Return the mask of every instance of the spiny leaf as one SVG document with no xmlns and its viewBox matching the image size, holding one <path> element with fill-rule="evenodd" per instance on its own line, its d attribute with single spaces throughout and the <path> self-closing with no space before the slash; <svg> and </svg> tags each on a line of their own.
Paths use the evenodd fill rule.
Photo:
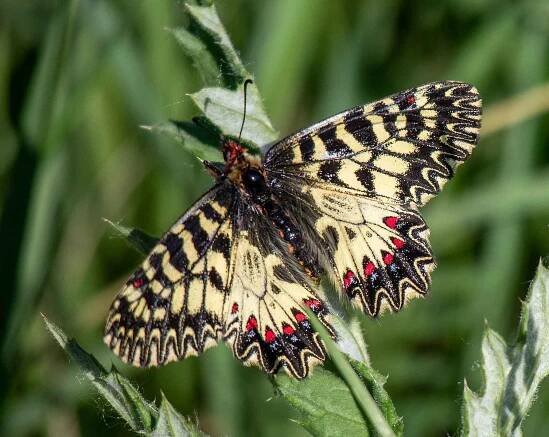
<svg viewBox="0 0 549 437">
<path fill-rule="evenodd" d="M 219 84 L 221 77 L 215 57 L 213 56 L 206 43 L 196 36 L 184 28 L 179 28 L 175 29 L 168 29 L 173 35 L 186 53 L 193 61 L 195 67 L 202 77 L 204 83 L 210 86 Z"/>
<path fill-rule="evenodd" d="M 87 378 L 123 420 L 136 432 L 151 432 L 152 424 L 157 415 L 155 407 L 147 402 L 132 385 L 128 380 L 121 375 L 113 368 L 111 372 L 107 372 L 95 358 L 80 347 L 76 341 L 67 337 L 65 333 L 43 315 L 44 321 L 47 328 L 67 354 L 79 367 Z"/>
<path fill-rule="evenodd" d="M 198 107 L 209 120 L 222 130 L 225 135 L 238 136 L 243 118 L 244 94 L 244 89 L 241 84 L 235 91 L 221 88 L 204 88 L 190 96 Z M 264 110 L 259 93 L 254 84 L 247 88 L 247 101 L 246 118 L 241 138 L 258 146 L 263 146 L 275 140 L 278 136 Z"/>
<path fill-rule="evenodd" d="M 207 435 L 199 430 L 195 424 L 190 420 L 185 418 L 177 412 L 162 393 L 162 396 L 158 420 L 155 428 L 150 437 L 202 437 Z"/>
<path fill-rule="evenodd" d="M 214 6 L 198 6 L 185 4 L 190 20 L 189 29 L 176 29 L 171 31 L 186 53 L 191 58 L 209 88 L 205 88 L 190 96 L 206 117 L 226 135 L 237 137 L 243 119 L 244 81 L 252 76 L 246 70 L 232 44 L 229 37 L 218 16 Z M 278 136 L 264 110 L 257 87 L 252 83 L 247 90 L 247 102 L 246 119 L 242 139 L 255 145 L 257 149 L 275 140 Z M 173 126 L 161 126 L 157 127 L 184 142 L 190 148 L 197 149 L 192 153 L 199 154 L 203 144 L 196 140 L 196 135 L 188 133 L 188 129 L 174 130 Z M 223 87 L 210 87 L 213 85 L 222 85 Z M 212 158 L 198 155 L 204 159 Z"/>
<path fill-rule="evenodd" d="M 249 76 L 233 46 L 227 33 L 218 16 L 215 6 L 197 6 L 186 4 L 185 7 L 191 20 L 189 28 L 190 32 L 199 38 L 208 49 L 217 63 L 218 70 L 221 74 L 224 85 L 234 89 L 238 84 L 243 83 L 245 79 Z M 192 56 L 192 52 L 187 52 Z"/>
<path fill-rule="evenodd" d="M 500 336 L 490 329 L 486 329 L 482 345 L 483 367 L 485 382 L 485 389 L 482 396 L 477 395 L 465 385 L 462 424 L 462 436 L 476 436 L 521 435 L 520 426 L 534 398 L 539 385 L 543 379 L 549 372 L 549 269 L 547 263 L 540 262 L 535 278 L 531 285 L 527 301 L 523 305 L 519 334 L 516 344 L 512 347 L 508 347 Z"/>
<path fill-rule="evenodd" d="M 153 437 L 166 436 L 184 436 L 201 437 L 205 436 L 192 421 L 186 419 L 178 413 L 163 395 L 159 410 L 145 399 L 130 381 L 116 371 L 114 367 L 109 372 L 90 354 L 85 351 L 74 339 L 70 339 L 62 330 L 43 315 L 46 326 L 55 339 L 71 359 L 75 362 L 86 377 L 116 412 L 130 427 L 135 432 Z"/>
<path fill-rule="evenodd" d="M 488 435 L 497 435 L 497 421 L 493 419 L 496 418 L 502 403 L 506 377 L 510 369 L 510 364 L 507 357 L 507 346 L 502 338 L 494 331 L 487 327 L 482 343 L 483 366 L 485 383 L 485 394 L 481 397 L 476 395 L 468 386 L 465 381 L 464 394 L 466 401 L 464 405 L 464 417 L 467 421 L 468 435 L 480 435 L 484 432 Z"/>
</svg>

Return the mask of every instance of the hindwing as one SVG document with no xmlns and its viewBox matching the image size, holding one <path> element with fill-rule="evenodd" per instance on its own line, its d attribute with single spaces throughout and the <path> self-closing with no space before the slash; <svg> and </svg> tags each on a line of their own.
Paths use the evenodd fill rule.
<svg viewBox="0 0 549 437">
<path fill-rule="evenodd" d="M 345 194 L 319 188 L 309 188 L 307 191 L 313 200 L 319 215 L 315 225 L 321 245 L 327 249 L 327 257 L 330 263 L 328 271 L 350 301 L 369 315 L 376 316 L 385 309 L 399 311 L 409 299 L 425 295 L 430 285 L 430 274 L 435 267 L 430 245 L 428 240 L 429 230 L 417 210 L 405 207 L 395 202 Z"/>
<path fill-rule="evenodd" d="M 269 373 L 274 373 L 278 368 L 282 367 L 296 378 L 302 378 L 307 375 L 311 366 L 325 360 L 325 351 L 319 336 L 313 329 L 303 309 L 304 305 L 311 309 L 330 332 L 333 332 L 328 321 L 328 313 L 323 300 L 315 290 L 294 257 L 289 253 L 286 245 L 274 231 L 271 223 L 266 220 L 264 216 L 248 205 L 241 204 L 242 210 L 238 215 L 240 232 L 236 244 L 229 296 L 225 309 L 227 316 L 224 332 L 225 340 L 237 358 L 247 365 L 258 365 Z"/>
</svg>

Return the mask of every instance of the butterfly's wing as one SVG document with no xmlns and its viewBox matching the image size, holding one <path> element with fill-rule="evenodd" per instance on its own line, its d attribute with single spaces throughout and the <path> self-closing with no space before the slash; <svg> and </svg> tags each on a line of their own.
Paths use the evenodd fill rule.
<svg viewBox="0 0 549 437">
<path fill-rule="evenodd" d="M 303 378 L 307 375 L 311 366 L 325 359 L 325 351 L 318 335 L 313 329 L 302 307 L 308 306 L 331 333 L 329 317 L 322 297 L 318 295 L 295 258 L 288 250 L 287 245 L 276 233 L 273 227 L 260 212 L 250 205 L 241 203 L 239 212 L 237 216 L 239 232 L 235 245 L 229 297 L 226 302 L 225 312 L 228 316 L 225 323 L 224 338 L 236 357 L 248 365 L 258 365 L 269 373 L 274 373 L 280 367 L 284 367 L 287 372 L 297 378 Z"/>
<path fill-rule="evenodd" d="M 311 214 L 294 213 L 302 226 L 311 228 L 322 247 L 326 247 L 327 268 L 345 293 L 370 314 L 376 316 L 385 306 L 397 310 L 411 297 L 426 294 L 430 281 L 430 273 L 434 267 L 426 226 L 417 209 L 439 192 L 458 166 L 469 157 L 478 140 L 481 114 L 481 101 L 476 89 L 461 82 L 446 81 L 429 84 L 400 93 L 365 106 L 360 106 L 342 113 L 291 136 L 272 146 L 267 152 L 264 160 L 272 187 L 288 199 L 294 199 L 293 208 L 299 212 L 299 204 L 306 204 Z"/>
<path fill-rule="evenodd" d="M 105 331 L 105 342 L 124 362 L 143 367 L 161 365 L 193 355 L 197 355 L 223 338 L 238 359 L 249 365 L 258 365 L 270 374 L 282 366 L 295 377 L 301 378 L 307 375 L 311 365 L 324 360 L 325 352 L 317 334 L 312 329 L 302 307 L 306 305 L 314 311 L 330 330 L 325 307 L 283 242 L 261 213 L 243 202 L 235 188 L 228 185 L 221 185 L 214 188 L 192 207 L 162 238 L 137 271 L 131 276 L 112 304 Z"/>
<path fill-rule="evenodd" d="M 228 185 L 217 185 L 199 200 L 160 240 L 138 270 L 129 279 L 116 297 L 111 307 L 106 326 L 104 341 L 124 362 L 143 367 L 159 365 L 201 353 L 206 349 L 216 344 L 222 337 L 225 319 L 224 308 L 229 289 L 232 244 L 235 231 L 232 219 L 237 199 L 236 190 Z"/>
</svg>

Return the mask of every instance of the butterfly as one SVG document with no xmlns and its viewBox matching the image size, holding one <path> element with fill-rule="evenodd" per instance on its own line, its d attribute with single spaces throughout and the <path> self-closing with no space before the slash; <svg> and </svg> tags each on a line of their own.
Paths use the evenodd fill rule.
<svg viewBox="0 0 549 437">
<path fill-rule="evenodd" d="M 319 277 L 327 275 L 344 298 L 373 318 L 386 310 L 399 311 L 410 299 L 426 295 L 435 264 L 429 240 L 429 230 L 418 210 L 440 191 L 459 165 L 469 157 L 478 140 L 481 117 L 481 99 L 475 87 L 456 81 L 441 81 L 413 88 L 364 106 L 352 108 L 274 143 L 260 156 L 251 154 L 241 142 L 228 139 L 223 144 L 224 163 L 203 162 L 205 167 L 214 178 L 216 184 L 169 229 L 116 296 L 108 315 L 104 341 L 124 362 L 142 367 L 158 366 L 201 353 L 223 340 L 244 365 L 255 365 L 272 374 L 282 367 L 295 378 L 306 378 L 312 367 L 327 358 L 324 346 L 303 308 L 308 307 L 335 338 L 326 298 L 319 286 Z"/>
</svg>

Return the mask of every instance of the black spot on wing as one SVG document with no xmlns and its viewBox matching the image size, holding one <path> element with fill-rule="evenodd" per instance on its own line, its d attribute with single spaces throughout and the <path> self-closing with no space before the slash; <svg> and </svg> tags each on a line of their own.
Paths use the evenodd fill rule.
<svg viewBox="0 0 549 437">
<path fill-rule="evenodd" d="M 350 240 L 352 240 L 356 237 L 356 233 L 350 228 L 346 226 L 345 229 L 346 233 Z"/>
<path fill-rule="evenodd" d="M 320 166 L 318 173 L 319 178 L 327 182 L 330 182 L 342 186 L 347 186 L 344 182 L 340 180 L 338 174 L 341 169 L 341 162 L 334 160 L 330 160 L 322 163 Z"/>
<path fill-rule="evenodd" d="M 192 239 L 193 244 L 198 254 L 202 255 L 207 248 L 209 244 L 209 237 L 207 232 L 203 228 L 200 223 L 199 217 L 196 215 L 187 218 L 183 225 L 185 229 L 191 233 Z"/>
<path fill-rule="evenodd" d="M 171 257 L 173 257 L 177 252 L 181 251 L 183 244 L 182 239 L 176 234 L 169 232 L 164 238 L 162 242 L 166 247 Z"/>
<path fill-rule="evenodd" d="M 396 119 L 398 114 L 396 113 L 387 113 L 389 114 L 384 114 L 383 117 L 384 127 L 391 137 L 394 137 L 397 133 L 398 131 L 396 125 Z"/>
<path fill-rule="evenodd" d="M 231 242 L 228 236 L 224 233 L 220 233 L 215 239 L 212 245 L 212 250 L 222 254 L 226 258 L 224 259 L 229 259 L 230 255 L 230 250 Z"/>
<path fill-rule="evenodd" d="M 367 191 L 372 192 L 374 191 L 374 184 L 372 175 L 371 171 L 367 168 L 363 167 L 355 171 L 355 174 L 358 180 Z"/>
<path fill-rule="evenodd" d="M 311 161 L 313 157 L 314 153 L 315 146 L 313 141 L 310 135 L 307 135 L 299 139 L 299 146 L 303 162 L 304 161 Z"/>
<path fill-rule="evenodd" d="M 349 155 L 353 154 L 353 151 L 341 140 L 336 137 L 336 126 L 334 125 L 329 127 L 322 130 L 318 135 L 324 143 L 326 150 L 331 158 L 342 158 Z"/>
<path fill-rule="evenodd" d="M 150 256 L 149 261 L 149 263 L 153 269 L 158 270 L 160 268 L 162 260 L 162 254 L 158 253 L 154 253 Z"/>
<path fill-rule="evenodd" d="M 182 273 L 187 269 L 189 260 L 188 259 L 184 251 L 180 249 L 180 251 L 170 258 L 169 262 L 175 269 Z"/>
<path fill-rule="evenodd" d="M 224 285 L 223 280 L 221 276 L 214 267 L 212 267 L 209 272 L 209 280 L 211 285 L 217 289 L 217 290 L 222 291 L 224 290 Z"/>
<path fill-rule="evenodd" d="M 207 219 L 213 221 L 217 223 L 221 223 L 223 219 L 223 218 L 213 207 L 210 203 L 205 203 L 207 204 L 203 205 L 201 209 Z"/>
<path fill-rule="evenodd" d="M 347 113 L 344 117 L 344 122 L 345 130 L 351 134 L 354 138 L 362 144 L 374 146 L 377 143 L 377 139 L 373 129 L 372 123 L 365 117 L 363 107 L 357 107 Z"/>
</svg>

